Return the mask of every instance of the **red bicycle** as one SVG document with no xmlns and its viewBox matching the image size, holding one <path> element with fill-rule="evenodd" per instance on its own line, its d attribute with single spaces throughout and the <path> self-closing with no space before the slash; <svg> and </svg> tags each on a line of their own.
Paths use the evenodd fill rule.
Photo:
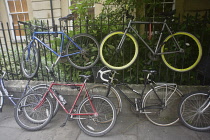
<svg viewBox="0 0 210 140">
<path fill-rule="evenodd" d="M 50 121 L 54 115 L 53 110 L 54 107 L 50 97 L 48 96 L 53 96 L 57 101 L 63 109 L 66 112 L 67 116 L 66 120 L 63 125 L 64 126 L 69 118 L 72 119 L 76 119 L 79 126 L 83 132 L 91 136 L 101 136 L 106 134 L 112 129 L 115 124 L 116 120 L 116 111 L 115 107 L 111 101 L 107 98 L 103 96 L 99 95 L 89 95 L 89 94 L 86 88 L 86 81 L 91 77 L 84 75 L 80 75 L 80 77 L 84 78 L 84 82 L 81 84 L 61 84 L 53 82 L 49 85 L 48 90 L 44 93 L 37 93 L 32 91 L 31 93 L 24 96 L 20 99 L 15 108 L 15 119 L 18 125 L 24 129 L 31 131 L 39 130 L 46 126 Z M 79 91 L 69 111 L 65 106 L 66 102 L 64 98 L 59 93 L 55 92 L 52 88 L 57 85 L 62 86 L 68 86 Z M 82 91 L 85 91 L 86 97 L 77 107 L 77 103 Z M 55 78 L 53 71 L 48 70 L 48 72 Z"/>
</svg>

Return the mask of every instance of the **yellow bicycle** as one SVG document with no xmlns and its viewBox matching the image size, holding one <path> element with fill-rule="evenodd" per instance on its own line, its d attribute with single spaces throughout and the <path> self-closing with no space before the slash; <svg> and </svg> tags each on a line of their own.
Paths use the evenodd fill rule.
<svg viewBox="0 0 210 140">
<path fill-rule="evenodd" d="M 173 33 L 167 23 L 167 19 L 169 19 L 175 14 L 175 10 L 168 13 L 163 13 L 166 19 L 162 22 L 151 22 L 133 21 L 134 17 L 130 15 L 126 11 L 126 17 L 131 19 L 130 20 L 125 30 L 126 31 L 116 31 L 109 34 L 102 40 L 100 47 L 100 56 L 102 63 L 111 69 L 116 70 L 120 70 L 125 69 L 132 65 L 137 58 L 139 51 L 138 43 L 134 36 L 127 32 L 131 31 L 135 33 L 140 40 L 151 52 L 150 58 L 155 60 L 157 56 L 161 56 L 162 59 L 166 66 L 172 70 L 179 72 L 185 72 L 190 70 L 194 68 L 199 62 L 201 58 L 202 54 L 202 49 L 201 44 L 197 38 L 193 35 L 187 32 L 179 32 Z M 131 26 L 134 24 L 161 24 L 162 28 L 156 45 L 154 49 L 150 46 L 148 44 L 137 31 L 134 27 Z M 163 33 L 165 29 L 169 32 L 169 36 L 162 41 Z"/>
</svg>

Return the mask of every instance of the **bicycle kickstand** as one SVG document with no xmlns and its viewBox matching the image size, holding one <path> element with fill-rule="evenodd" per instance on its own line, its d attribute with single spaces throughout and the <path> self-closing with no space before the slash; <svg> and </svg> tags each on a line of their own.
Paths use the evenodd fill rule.
<svg viewBox="0 0 210 140">
<path fill-rule="evenodd" d="M 68 113 L 66 116 L 65 122 L 59 127 L 64 127 L 66 124 L 70 115 Z"/>
</svg>

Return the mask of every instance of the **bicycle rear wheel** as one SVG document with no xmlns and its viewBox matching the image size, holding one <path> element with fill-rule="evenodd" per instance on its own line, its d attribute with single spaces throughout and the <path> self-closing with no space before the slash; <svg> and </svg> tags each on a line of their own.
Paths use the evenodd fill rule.
<svg viewBox="0 0 210 140">
<path fill-rule="evenodd" d="M 118 70 L 120 70 L 125 69 L 132 65 L 135 61 L 138 55 L 138 44 L 135 38 L 130 34 L 129 33 L 125 34 L 125 36 L 124 40 L 122 39 L 125 32 L 117 31 L 107 35 L 102 41 L 100 47 L 100 56 L 102 63 L 111 69 Z M 122 44 L 121 49 L 116 50 L 121 41 Z"/>
<path fill-rule="evenodd" d="M 179 116 L 181 121 L 187 128 L 198 131 L 205 131 L 210 130 L 210 94 L 207 92 L 193 92 L 184 96 L 182 100 L 179 105 Z"/>
<path fill-rule="evenodd" d="M 173 124 L 177 122 L 179 119 L 177 111 L 178 111 L 178 104 L 181 100 L 182 93 L 179 90 L 172 86 L 164 85 L 160 85 L 162 86 L 157 86 L 153 89 L 155 89 L 155 92 L 151 89 L 145 96 L 143 102 L 143 106 L 145 114 L 149 121 L 156 125 L 163 126 L 168 126 Z M 156 94 L 154 93 L 156 92 L 158 96 L 157 98 Z M 162 105 L 160 101 L 161 100 L 163 103 Z M 160 98 L 161 99 L 159 100 L 158 98 Z"/>
<path fill-rule="evenodd" d="M 36 47 L 36 44 L 33 40 L 23 51 L 22 55 L 21 66 L 22 71 L 25 76 L 25 77 L 30 78 L 34 77 L 36 74 L 38 70 L 39 66 L 39 53 Z"/>
<path fill-rule="evenodd" d="M 24 96 L 24 97 L 20 99 L 15 108 L 14 115 L 16 121 L 18 125 L 22 128 L 26 130 L 32 131 L 36 131 L 41 129 L 47 125 L 50 121 L 53 115 L 53 105 L 51 100 L 47 96 L 46 98 L 42 105 L 36 109 L 34 109 L 40 102 L 43 96 L 42 94 L 38 94 L 34 93 L 36 94 L 28 94 Z"/>
<path fill-rule="evenodd" d="M 190 70 L 194 68 L 199 62 L 201 58 L 202 54 L 202 48 L 200 43 L 198 39 L 193 35 L 189 33 L 185 32 L 177 32 L 177 33 L 170 35 L 164 40 L 164 44 L 161 49 L 161 53 L 172 52 L 178 51 L 180 52 L 166 54 L 162 54 L 161 56 L 163 61 L 166 65 L 169 68 L 175 71 L 180 72 L 185 72 Z M 181 53 L 178 47 L 177 49 L 177 44 L 182 48 Z"/>
<path fill-rule="evenodd" d="M 108 98 L 98 95 L 94 95 L 91 97 L 91 101 L 96 110 L 96 112 L 99 114 L 90 116 L 88 115 L 79 116 L 79 118 L 77 121 L 78 124 L 82 131 L 88 135 L 93 136 L 101 136 L 106 134 L 114 127 L 116 120 L 116 110 L 113 104 Z M 85 98 L 78 107 L 77 112 L 78 113 L 93 113 L 93 111 L 91 107 L 90 102 L 88 99 L 89 98 Z"/>
<path fill-rule="evenodd" d="M 96 85 L 92 86 L 92 87 L 88 89 L 88 93 L 91 95 L 101 95 L 106 97 L 110 99 L 110 100 L 114 105 L 116 109 L 117 115 L 119 115 L 117 114 L 121 111 L 122 107 L 122 104 L 120 96 L 118 92 L 112 87 L 111 88 L 108 94 L 107 95 L 108 89 L 108 85 Z M 84 97 L 86 97 L 85 95 Z"/>
<path fill-rule="evenodd" d="M 66 47 L 66 50 L 67 54 L 74 54 L 70 56 L 69 55 L 68 59 L 71 64 L 72 65 L 76 68 L 81 69 L 86 69 L 90 68 L 96 64 L 98 62 L 99 58 L 99 45 L 96 39 L 92 36 L 88 34 L 78 34 L 71 38 L 73 39 L 74 43 L 70 41 L 69 42 Z M 74 44 L 76 44 L 81 48 L 79 48 Z"/>
</svg>

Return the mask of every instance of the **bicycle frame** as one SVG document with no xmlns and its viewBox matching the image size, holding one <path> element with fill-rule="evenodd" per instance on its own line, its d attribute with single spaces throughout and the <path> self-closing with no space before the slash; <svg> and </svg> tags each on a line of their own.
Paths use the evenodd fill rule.
<svg viewBox="0 0 210 140">
<path fill-rule="evenodd" d="M 118 87 L 123 85 L 124 86 L 134 93 L 138 95 L 140 95 L 140 101 L 141 105 L 142 105 L 142 103 L 144 99 L 144 92 L 146 88 L 146 84 L 144 87 L 141 93 L 131 88 L 131 87 L 124 83 L 120 84 L 116 84 L 116 86 L 115 86 L 118 91 L 120 91 L 120 92 L 129 102 L 133 107 L 136 107 L 136 101 L 134 102 Z M 161 107 L 159 108 L 163 108 L 164 107 L 165 105 L 156 92 L 153 85 L 150 85 L 151 89 L 156 96 L 159 101 L 160 101 Z M 143 107 L 144 106 L 140 106 L 140 110 L 144 111 L 143 110 L 146 108 L 148 107 L 146 105 L 144 109 Z M 163 107 L 162 106 L 163 105 L 164 105 Z M 152 110 L 152 107 L 151 108 Z"/>
<path fill-rule="evenodd" d="M 72 116 L 70 117 L 77 116 L 88 115 L 92 115 L 96 116 L 99 114 L 96 111 L 96 110 L 92 103 L 91 98 L 88 93 L 87 89 L 86 88 L 86 83 L 80 84 L 65 84 L 51 83 L 47 91 L 43 96 L 43 97 L 39 103 L 34 109 L 35 110 L 41 106 L 44 102 L 46 97 L 50 92 L 59 103 L 63 109 L 66 113 L 67 114 Z M 72 106 L 69 111 L 66 108 L 61 102 L 55 94 L 53 90 L 52 89 L 53 86 L 73 86 L 80 87 L 79 93 L 77 95 L 74 101 Z M 77 102 L 83 90 L 85 90 L 85 93 L 90 103 L 91 107 L 93 111 L 93 113 L 71 113 L 75 110 L 72 109 L 74 109 Z"/>
<path fill-rule="evenodd" d="M 60 58 L 65 57 L 71 56 L 77 54 L 81 53 L 80 50 L 81 50 L 83 49 L 72 40 L 74 39 L 72 39 L 66 34 L 62 31 L 58 31 L 54 32 L 34 32 L 32 35 L 31 40 L 28 47 L 29 55 L 27 56 L 30 56 L 30 49 L 33 45 L 31 44 L 36 40 L 49 50 L 57 56 L 58 58 L 55 63 L 56 64 Z M 52 35 L 55 34 L 60 34 L 61 36 L 61 41 L 60 48 L 59 52 L 54 51 L 52 48 L 40 40 L 37 36 L 39 34 L 49 34 L 47 35 L 52 34 Z M 64 40 L 65 36 L 70 42 L 72 42 L 76 48 L 78 48 L 79 51 L 77 52 L 72 53 L 70 54 L 64 55 L 62 54 L 64 45 Z"/>
<path fill-rule="evenodd" d="M 10 96 L 7 90 L 4 85 L 4 81 L 3 78 L 0 78 L 0 85 L 3 92 L 2 91 L 2 95 L 7 97 L 15 107 L 17 102 L 15 102 L 15 100 L 19 100 L 26 92 L 26 91 L 29 86 L 30 80 L 28 80 L 28 82 L 24 89 L 24 90 L 20 98 L 16 98 L 11 95 Z M 0 108 L 2 108 L 4 103 L 2 101 L 2 105 L 0 105 Z"/>
<path fill-rule="evenodd" d="M 159 51 L 161 46 L 163 46 L 165 42 L 161 43 L 160 43 L 162 38 L 163 32 L 165 29 L 166 28 L 170 34 L 168 35 L 172 35 L 173 34 L 166 22 L 167 21 L 165 18 L 164 22 L 148 22 L 136 21 L 130 20 L 126 29 L 125 30 L 121 40 L 118 47 L 116 48 L 119 49 L 121 48 L 126 36 L 126 32 L 127 34 L 130 28 L 138 37 L 144 44 L 152 53 L 153 55 L 157 55 L 168 54 L 182 52 L 181 48 L 174 37 L 173 38 L 174 42 L 175 41 L 176 46 L 178 49 L 178 51 L 173 51 L 161 53 Z M 161 30 L 159 38 L 157 42 L 157 44 L 154 50 L 150 47 L 138 33 L 132 26 L 132 24 L 161 24 L 163 25 Z"/>
</svg>

